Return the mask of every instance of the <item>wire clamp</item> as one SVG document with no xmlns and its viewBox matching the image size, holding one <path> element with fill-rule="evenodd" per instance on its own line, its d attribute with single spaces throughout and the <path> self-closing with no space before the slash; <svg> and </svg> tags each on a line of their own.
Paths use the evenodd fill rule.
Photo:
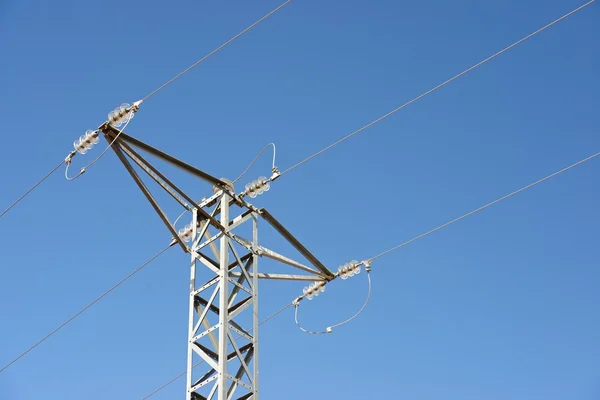
<svg viewBox="0 0 600 400">
<path fill-rule="evenodd" d="M 68 165 L 72 162 L 72 158 L 77 154 L 77 151 L 74 150 L 69 153 L 65 159 L 64 162 Z"/>
<path fill-rule="evenodd" d="M 136 112 L 139 110 L 141 103 L 142 105 L 143 100 L 139 100 L 135 102 L 134 102 L 132 106 L 131 107 L 131 111 Z"/>
<path fill-rule="evenodd" d="M 269 179 L 270 182 L 272 182 L 279 178 L 281 175 L 280 171 L 279 170 L 275 165 L 272 169 L 272 174 L 270 178 Z"/>
</svg>

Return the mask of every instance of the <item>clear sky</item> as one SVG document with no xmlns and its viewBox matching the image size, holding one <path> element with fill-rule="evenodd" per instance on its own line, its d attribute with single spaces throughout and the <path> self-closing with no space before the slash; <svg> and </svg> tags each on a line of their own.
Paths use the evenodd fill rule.
<svg viewBox="0 0 600 400">
<path fill-rule="evenodd" d="M 372 301 L 359 319 L 327 336 L 309 336 L 296 329 L 291 309 L 261 327 L 261 399 L 563 400 L 600 398 L 599 245 L 600 163 L 598 159 L 374 262 Z M 600 8 L 594 5 L 280 179 L 256 204 L 269 209 L 332 269 L 351 259 L 364 259 L 600 150 L 598 133 Z M 582 0 L 542 1 L 370 1 L 299 0 L 145 103 L 128 128 L 128 132 L 217 176 L 235 178 L 265 143 L 276 142 L 278 167 L 285 168 L 580 5 Z M 98 126 L 115 106 L 138 99 L 278 5 L 282 1 L 61 1 L 1 0 L 0 5 L 0 103 L 2 122 L 0 210 L 68 154 L 76 137 Z M 6 363 L 166 245 L 170 235 L 111 152 L 77 181 L 67 183 L 60 170 L 0 221 L 0 366 Z M 189 270 L 187 257 L 176 247 L 34 351 L 0 375 L 0 400 L 139 399 L 185 369 Z M 364 273 L 350 280 L 332 283 L 324 296 L 302 306 L 301 318 L 309 329 L 319 330 L 353 314 L 365 297 L 366 283 Z M 266 317 L 301 293 L 302 284 L 267 282 L 261 288 L 261 317 Z M 183 399 L 186 383 L 182 379 L 152 398 Z M 248 180 L 269 173 L 270 159 L 266 155 L 249 174 Z M 186 185 L 193 198 L 200 198 L 211 190 L 204 185 Z M 74 171 L 101 151 L 100 145 L 87 156 L 74 159 Z M 275 236 L 264 228 L 262 239 L 276 241 Z"/>
</svg>

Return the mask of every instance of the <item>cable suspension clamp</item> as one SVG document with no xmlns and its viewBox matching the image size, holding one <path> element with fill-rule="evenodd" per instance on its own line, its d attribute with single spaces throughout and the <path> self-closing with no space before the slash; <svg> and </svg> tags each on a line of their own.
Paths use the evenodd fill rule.
<svg viewBox="0 0 600 400">
<path fill-rule="evenodd" d="M 77 151 L 74 150 L 70 152 L 65 159 L 64 162 L 68 165 L 72 162 L 72 158 L 77 154 Z"/>
<path fill-rule="evenodd" d="M 275 165 L 272 169 L 272 175 L 269 179 L 269 181 L 273 182 L 274 181 L 281 176 L 281 174 L 279 170 Z"/>
</svg>

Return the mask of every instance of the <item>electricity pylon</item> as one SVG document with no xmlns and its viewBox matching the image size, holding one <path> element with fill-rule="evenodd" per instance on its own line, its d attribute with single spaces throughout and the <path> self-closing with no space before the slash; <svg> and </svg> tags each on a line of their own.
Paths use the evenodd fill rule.
<svg viewBox="0 0 600 400">
<path fill-rule="evenodd" d="M 236 195 L 232 182 L 215 177 L 120 131 L 106 122 L 100 129 L 122 163 L 172 235 L 172 245 L 179 245 L 182 250 L 190 254 L 190 276 L 186 400 L 201 400 L 258 399 L 258 351 L 259 279 L 292 280 L 325 283 L 334 278 L 334 274 L 326 267 L 265 209 L 259 209 L 246 201 L 246 195 L 257 195 L 268 189 L 269 182 L 277 178 L 279 173 L 275 170 L 271 178 L 258 180 L 244 192 Z M 182 170 L 187 173 L 212 185 L 213 195 L 197 203 L 142 156 L 139 152 L 149 154 Z M 192 220 L 186 227 L 178 231 L 170 220 L 135 169 L 134 164 L 191 214 Z M 306 262 L 302 263 L 263 246 L 259 243 L 258 230 L 260 220 L 265 221 L 299 252 Z M 294 268 L 297 273 L 291 274 L 258 272 L 258 257 L 265 257 Z M 204 373 L 196 373 L 195 366 L 201 361 Z"/>
</svg>

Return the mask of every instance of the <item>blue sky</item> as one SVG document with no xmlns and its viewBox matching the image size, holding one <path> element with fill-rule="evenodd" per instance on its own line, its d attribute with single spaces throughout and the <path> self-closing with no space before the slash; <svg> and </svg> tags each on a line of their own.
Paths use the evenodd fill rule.
<svg viewBox="0 0 600 400">
<path fill-rule="evenodd" d="M 261 331 L 261 391 L 263 399 L 395 398 L 410 399 L 599 399 L 600 389 L 598 230 L 600 161 L 593 161 L 374 262 L 372 301 L 359 319 L 328 336 L 308 336 L 295 327 L 291 309 L 264 325 Z M 283 177 L 255 203 L 270 210 L 332 269 L 351 259 L 364 259 L 598 151 L 599 11 L 596 3 L 526 43 Z M 583 3 L 579 1 L 478 2 L 473 1 L 297 1 L 146 103 L 128 128 L 128 132 L 217 176 L 235 178 L 265 143 L 277 143 L 277 163 L 282 170 Z M 101 2 L 4 0 L 0 5 L 2 143 L 0 151 L 3 184 L 0 208 L 4 208 L 70 151 L 73 140 L 101 123 L 116 105 L 137 100 L 279 4 L 270 0 L 253 1 Z M 0 364 L 4 364 L 166 245 L 170 236 L 114 156 L 110 153 L 77 181 L 67 182 L 59 171 L 0 221 L 2 248 L 0 255 Z M 185 369 L 187 322 L 188 259 L 179 249 L 173 249 L 0 376 L 0 399 L 50 399 L 139 399 Z M 363 274 L 351 280 L 332 283 L 324 295 L 300 309 L 306 326 L 317 331 L 352 314 L 363 301 L 367 285 Z M 300 294 L 301 284 L 268 282 L 261 287 L 261 313 L 264 318 Z M 157 394 L 154 399 L 184 398 L 183 379 Z M 248 179 L 270 172 L 268 155 L 248 174 Z M 192 197 L 203 197 L 209 188 L 186 183 Z M 75 170 L 100 152 L 100 147 L 73 162 Z M 265 228 L 262 238 L 276 240 Z"/>
</svg>

